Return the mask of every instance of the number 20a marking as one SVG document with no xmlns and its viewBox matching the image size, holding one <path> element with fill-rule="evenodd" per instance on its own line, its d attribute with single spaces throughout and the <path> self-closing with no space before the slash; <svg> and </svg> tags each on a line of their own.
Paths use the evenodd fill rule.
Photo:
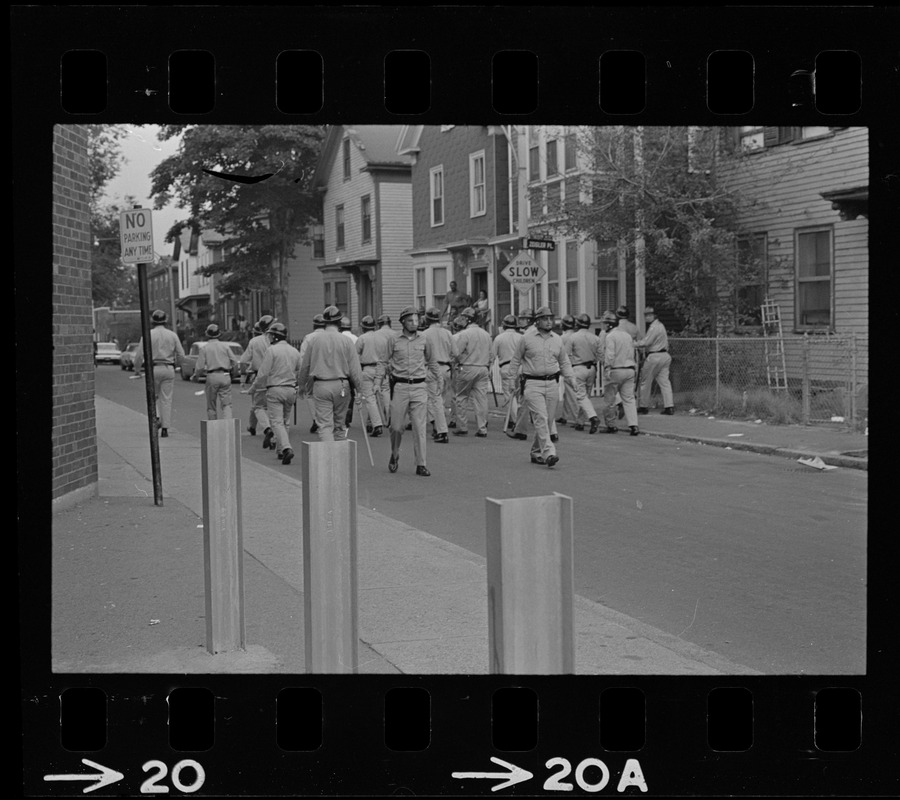
<svg viewBox="0 0 900 800">
<path fill-rule="evenodd" d="M 185 759 L 177 763 L 172 769 L 171 780 L 176 789 L 184 793 L 192 793 L 198 791 L 205 781 L 205 772 L 200 764 L 192 759 Z M 158 785 L 166 776 L 168 772 L 168 765 L 158 760 L 152 760 L 145 763 L 142 768 L 145 773 L 156 769 L 156 773 L 147 778 L 141 786 L 141 793 L 169 793 L 169 787 L 164 785 Z M 181 771 L 186 768 L 194 769 L 195 775 L 194 781 L 187 785 L 181 781 Z"/>
<path fill-rule="evenodd" d="M 588 758 L 581 761 L 575 769 L 575 781 L 582 790 L 593 793 L 601 791 L 608 784 L 610 777 L 609 769 L 603 761 L 595 758 Z M 568 759 L 557 757 L 547 761 L 545 766 L 549 769 L 555 767 L 561 768 L 545 781 L 543 788 L 547 791 L 573 791 L 574 787 L 572 783 L 562 781 L 572 772 L 571 764 Z M 636 759 L 629 759 L 626 764 L 617 790 L 622 793 L 626 787 L 631 785 L 638 786 L 642 792 L 647 792 L 647 787 L 639 764 Z M 598 783 L 588 783 L 585 778 L 585 771 L 591 767 L 596 767 L 603 773 Z"/>
</svg>

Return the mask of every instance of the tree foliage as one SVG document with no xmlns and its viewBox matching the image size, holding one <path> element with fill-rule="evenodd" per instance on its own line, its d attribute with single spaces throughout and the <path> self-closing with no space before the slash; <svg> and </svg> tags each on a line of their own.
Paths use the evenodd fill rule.
<svg viewBox="0 0 900 800">
<path fill-rule="evenodd" d="M 688 331 L 705 332 L 715 325 L 716 317 L 736 318 L 739 287 L 758 279 L 760 262 L 749 257 L 738 257 L 737 243 L 743 232 L 738 223 L 739 211 L 747 201 L 728 186 L 717 172 L 718 129 L 688 129 L 684 127 L 587 127 L 578 129 L 575 135 L 580 159 L 587 169 L 580 177 L 581 201 L 572 201 L 573 188 L 567 188 L 565 207 L 549 208 L 542 221 L 564 235 L 622 246 L 630 253 L 630 269 L 634 270 L 634 255 L 643 252 L 646 284 L 665 296 L 667 304 L 685 323 Z"/>
<path fill-rule="evenodd" d="M 163 126 L 159 134 L 161 141 L 181 134 L 180 150 L 163 161 L 151 173 L 151 191 L 156 209 L 171 203 L 186 213 L 167 233 L 167 241 L 173 241 L 185 226 L 193 230 L 212 229 L 226 237 L 224 259 L 203 269 L 205 274 L 218 273 L 217 290 L 227 296 L 259 289 L 274 291 L 281 301 L 280 315 L 284 313 L 284 267 L 298 242 L 306 240 L 309 226 L 317 220 L 317 202 L 311 187 L 324 130 L 322 126 L 284 125 L 206 125 L 198 126 Z M 226 177 L 209 173 L 223 173 Z"/>
</svg>

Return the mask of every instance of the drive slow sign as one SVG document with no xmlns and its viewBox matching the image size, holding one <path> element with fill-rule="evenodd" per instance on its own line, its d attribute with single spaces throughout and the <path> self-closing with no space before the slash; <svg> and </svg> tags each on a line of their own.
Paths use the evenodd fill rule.
<svg viewBox="0 0 900 800">
<path fill-rule="evenodd" d="M 152 212 L 146 209 L 135 209 L 128 211 L 123 211 L 120 215 L 120 228 L 121 256 L 123 263 L 130 264 L 153 262 L 154 258 L 152 223 Z"/>
<path fill-rule="evenodd" d="M 533 288 L 546 274 L 546 269 L 525 253 L 519 253 L 501 272 L 504 278 L 520 292 L 526 292 Z"/>
</svg>

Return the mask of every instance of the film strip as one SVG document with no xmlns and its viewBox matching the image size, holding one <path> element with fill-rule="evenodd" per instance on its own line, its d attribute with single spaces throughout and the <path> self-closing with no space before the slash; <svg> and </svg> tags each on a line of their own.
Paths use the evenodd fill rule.
<svg viewBox="0 0 900 800">
<path fill-rule="evenodd" d="M 896 646 L 892 623 L 898 598 L 891 519 L 870 528 L 866 548 L 868 600 L 863 672 L 847 674 L 638 674 L 548 675 L 322 674 L 220 671 L 189 673 L 157 662 L 123 672 L 55 672 L 51 669 L 53 581 L 50 503 L 32 520 L 37 485 L 50 492 L 46 455 L 33 441 L 38 425 L 19 434 L 19 570 L 23 787 L 26 796 L 178 794 L 241 796 L 436 794 L 443 795 L 663 794 L 686 796 L 892 795 L 897 793 Z M 869 128 L 871 209 L 870 262 L 887 266 L 897 203 L 898 63 L 895 8 L 425 8 L 303 8 L 245 7 L 12 7 L 15 208 L 35 211 L 16 214 L 17 332 L 51 350 L 50 332 L 34 331 L 34 309 L 53 311 L 51 277 L 27 265 L 51 263 L 52 126 L 70 124 L 377 124 L 742 125 L 747 120 L 788 125 L 847 124 Z M 32 364 L 17 351 L 19 419 L 51 419 L 53 396 L 46 364 Z M 874 285 L 890 270 L 872 270 Z M 22 386 L 39 387 L 40 400 Z"/>
</svg>

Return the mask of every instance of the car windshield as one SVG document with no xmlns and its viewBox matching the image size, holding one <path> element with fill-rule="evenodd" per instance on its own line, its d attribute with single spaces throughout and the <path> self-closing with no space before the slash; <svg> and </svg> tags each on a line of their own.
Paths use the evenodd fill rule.
<svg viewBox="0 0 900 800">
<path fill-rule="evenodd" d="M 97 347 L 99 351 L 113 352 L 118 350 L 115 344 L 109 343 L 98 343 Z"/>
</svg>

